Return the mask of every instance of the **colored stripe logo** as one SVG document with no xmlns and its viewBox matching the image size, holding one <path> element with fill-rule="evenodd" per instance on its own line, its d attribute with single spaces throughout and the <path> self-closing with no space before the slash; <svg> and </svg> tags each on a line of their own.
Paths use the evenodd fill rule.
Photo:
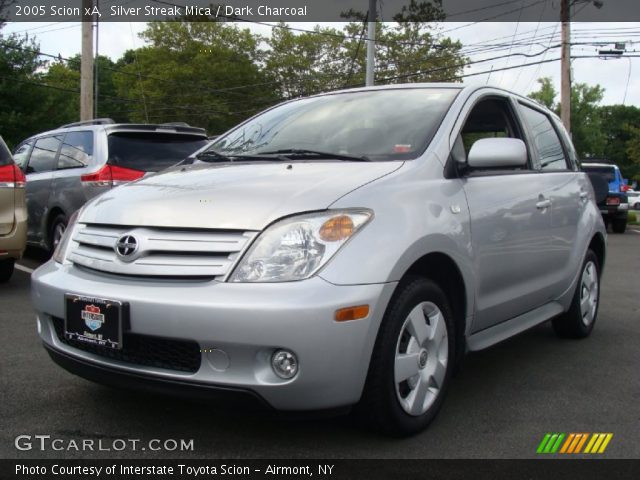
<svg viewBox="0 0 640 480">
<path fill-rule="evenodd" d="M 613 433 L 546 433 L 538 447 L 536 453 L 541 454 L 581 454 L 600 454 L 604 453 L 613 436 Z"/>
</svg>

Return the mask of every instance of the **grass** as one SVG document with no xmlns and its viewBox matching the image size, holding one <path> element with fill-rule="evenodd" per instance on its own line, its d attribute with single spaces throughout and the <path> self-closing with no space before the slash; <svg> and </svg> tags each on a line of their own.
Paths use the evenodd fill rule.
<svg viewBox="0 0 640 480">
<path fill-rule="evenodd" d="M 638 225 L 640 224 L 638 221 L 638 213 L 634 211 L 630 211 L 628 214 L 628 224 L 634 225 Z"/>
</svg>

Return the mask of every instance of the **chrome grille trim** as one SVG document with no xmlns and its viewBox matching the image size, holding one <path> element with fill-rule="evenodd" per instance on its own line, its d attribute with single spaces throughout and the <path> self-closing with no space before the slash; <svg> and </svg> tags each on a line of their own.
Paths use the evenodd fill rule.
<svg viewBox="0 0 640 480">
<path fill-rule="evenodd" d="M 230 272 L 234 263 L 258 232 L 250 231 L 183 230 L 147 227 L 127 227 L 86 224 L 79 224 L 73 235 L 74 244 L 68 257 L 72 263 L 95 270 L 115 274 L 133 276 L 166 277 L 187 277 L 222 278 Z M 133 261 L 126 261 L 116 254 L 115 245 L 124 234 L 134 236 L 140 245 Z"/>
</svg>

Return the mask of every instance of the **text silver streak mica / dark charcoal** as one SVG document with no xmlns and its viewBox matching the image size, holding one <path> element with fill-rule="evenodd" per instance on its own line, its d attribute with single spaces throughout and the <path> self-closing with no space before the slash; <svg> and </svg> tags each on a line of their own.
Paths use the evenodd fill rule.
<svg viewBox="0 0 640 480">
<path fill-rule="evenodd" d="M 263 112 L 214 140 L 182 165 L 109 191 L 89 202 L 72 221 L 53 258 L 33 274 L 33 294 L 39 333 L 51 358 L 68 370 L 98 382 L 192 395 L 240 395 L 281 410 L 311 410 L 355 406 L 355 415 L 393 435 L 407 435 L 424 429 L 440 408 L 455 367 L 466 351 L 483 349 L 550 319 L 560 337 L 587 338 L 597 318 L 600 280 L 605 258 L 606 234 L 593 189 L 557 116 L 530 100 L 495 88 L 440 84 L 417 84 L 349 90 L 288 102 Z"/>
</svg>

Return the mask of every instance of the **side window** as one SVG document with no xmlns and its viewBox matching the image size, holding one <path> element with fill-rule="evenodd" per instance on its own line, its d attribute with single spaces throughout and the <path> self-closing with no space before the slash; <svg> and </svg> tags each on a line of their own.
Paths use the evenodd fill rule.
<svg viewBox="0 0 640 480">
<path fill-rule="evenodd" d="M 563 141 L 564 145 L 568 158 L 570 167 L 569 168 L 575 171 L 579 171 L 581 168 L 580 160 L 573 144 L 570 136 L 567 131 L 562 124 L 556 120 L 554 122 L 559 133 Z"/>
<path fill-rule="evenodd" d="M 81 168 L 88 165 L 93 154 L 93 132 L 89 131 L 81 131 L 79 132 L 70 132 L 66 134 L 59 155 L 57 169 Z"/>
<path fill-rule="evenodd" d="M 0 166 L 4 166 L 9 165 L 13 163 L 12 156 L 10 151 L 1 136 L 0 139 Z"/>
<path fill-rule="evenodd" d="M 508 100 L 501 98 L 496 98 L 492 97 L 481 101 L 475 105 L 467 118 L 455 144 L 453 153 L 457 157 L 464 155 L 466 159 L 473 144 L 478 140 L 485 138 L 493 138 L 497 137 L 514 138 L 522 139 L 521 130 L 516 122 Z"/>
<path fill-rule="evenodd" d="M 568 166 L 563 147 L 556 131 L 549 117 L 545 114 L 539 111 L 521 104 L 521 109 L 525 121 L 528 126 L 531 133 L 532 140 L 536 147 L 538 154 L 539 164 L 542 171 L 567 170 Z"/>
<path fill-rule="evenodd" d="M 54 170 L 56 167 L 56 163 L 57 153 L 61 143 L 61 136 L 53 136 L 38 139 L 35 144 L 26 170 L 26 174 L 45 172 Z"/>
<path fill-rule="evenodd" d="M 24 171 L 28 162 L 31 149 L 33 145 L 33 141 L 28 141 L 18 146 L 13 155 L 15 163 Z"/>
</svg>

